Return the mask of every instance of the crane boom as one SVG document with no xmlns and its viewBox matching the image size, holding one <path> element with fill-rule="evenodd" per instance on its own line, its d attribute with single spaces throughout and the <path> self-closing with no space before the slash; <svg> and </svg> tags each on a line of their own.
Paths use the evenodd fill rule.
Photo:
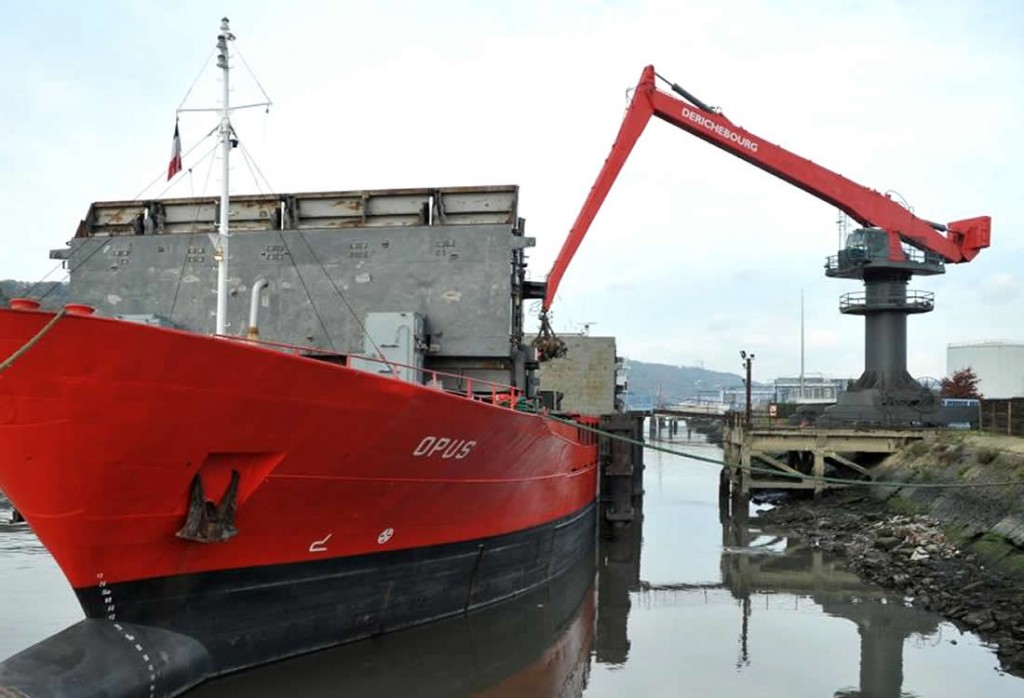
<svg viewBox="0 0 1024 698">
<path fill-rule="evenodd" d="M 879 227 L 889 233 L 889 256 L 892 261 L 905 261 L 901 240 L 953 263 L 970 261 L 990 243 L 991 218 L 984 216 L 956 221 L 941 225 L 918 217 L 886 195 L 857 183 L 743 129 L 675 84 L 670 87 L 687 101 L 656 88 L 654 66 L 647 66 L 643 71 L 612 149 L 562 247 L 549 274 L 542 308 L 545 313 L 550 308 L 561 279 L 634 146 L 653 115 L 839 208 L 863 226 Z"/>
</svg>

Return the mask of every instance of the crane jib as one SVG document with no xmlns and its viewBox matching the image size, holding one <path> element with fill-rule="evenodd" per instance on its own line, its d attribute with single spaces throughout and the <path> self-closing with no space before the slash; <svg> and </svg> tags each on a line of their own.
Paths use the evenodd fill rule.
<svg viewBox="0 0 1024 698">
<path fill-rule="evenodd" d="M 693 111 L 686 107 L 682 107 L 682 117 L 686 120 L 690 121 L 699 125 L 723 138 L 736 144 L 740 147 L 756 153 L 759 147 L 758 143 L 717 123 L 716 121 L 698 112 Z"/>
<path fill-rule="evenodd" d="M 885 229 L 890 235 L 890 261 L 906 262 L 900 242 L 904 241 L 953 263 L 969 261 L 990 244 L 991 219 L 986 216 L 951 222 L 944 226 L 919 218 L 886 195 L 857 183 L 768 141 L 764 141 L 734 124 L 717 109 L 708 106 L 674 83 L 670 83 L 672 90 L 689 103 L 684 104 L 677 98 L 656 88 L 655 77 L 665 80 L 649 64 L 642 73 L 613 146 L 557 256 L 548 277 L 542 308 L 546 313 L 550 308 L 564 274 L 633 148 L 651 118 L 655 116 L 841 209 L 864 226 Z"/>
</svg>

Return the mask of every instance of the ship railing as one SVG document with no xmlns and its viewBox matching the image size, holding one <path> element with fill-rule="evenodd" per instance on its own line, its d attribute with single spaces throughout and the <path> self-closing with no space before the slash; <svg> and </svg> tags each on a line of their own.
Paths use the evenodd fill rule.
<svg viewBox="0 0 1024 698">
<path fill-rule="evenodd" d="M 386 367 L 393 377 L 401 379 L 403 373 L 409 372 L 418 378 L 411 382 L 438 389 L 450 394 L 520 411 L 541 411 L 541 406 L 538 398 L 528 399 L 522 389 L 515 386 L 454 373 L 425 368 L 376 357 L 359 355 L 358 360 L 378 363 Z M 350 355 L 329 350 L 252 338 L 244 338 L 222 335 L 222 338 L 249 344 L 254 344 L 277 350 L 348 367 Z"/>
</svg>

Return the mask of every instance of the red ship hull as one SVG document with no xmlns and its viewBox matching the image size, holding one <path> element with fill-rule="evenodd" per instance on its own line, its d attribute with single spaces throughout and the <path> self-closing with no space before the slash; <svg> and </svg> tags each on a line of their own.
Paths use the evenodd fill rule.
<svg viewBox="0 0 1024 698">
<path fill-rule="evenodd" d="M 255 345 L 107 319 L 68 314 L 0 374 L 0 485 L 54 556 L 77 593 L 89 617 L 162 627 L 196 638 L 212 653 L 214 673 L 450 614 L 513 595 L 542 582 L 572 563 L 580 541 L 593 534 L 597 449 L 590 434 L 574 426 L 510 408 Z M 233 471 L 238 473 L 236 535 L 226 542 L 204 543 L 179 538 L 197 474 L 213 503 L 225 496 Z M 51 313 L 0 310 L 0 357 L 12 356 L 52 319 Z M 274 627 L 290 628 L 275 640 Z"/>
</svg>

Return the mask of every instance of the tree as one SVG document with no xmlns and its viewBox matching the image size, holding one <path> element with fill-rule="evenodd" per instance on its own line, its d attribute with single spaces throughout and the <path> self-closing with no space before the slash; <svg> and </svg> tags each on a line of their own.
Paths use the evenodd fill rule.
<svg viewBox="0 0 1024 698">
<path fill-rule="evenodd" d="M 940 396 L 946 398 L 972 398 L 979 399 L 983 397 L 978 388 L 979 378 L 971 367 L 967 367 L 954 372 L 950 377 L 941 380 Z"/>
</svg>

